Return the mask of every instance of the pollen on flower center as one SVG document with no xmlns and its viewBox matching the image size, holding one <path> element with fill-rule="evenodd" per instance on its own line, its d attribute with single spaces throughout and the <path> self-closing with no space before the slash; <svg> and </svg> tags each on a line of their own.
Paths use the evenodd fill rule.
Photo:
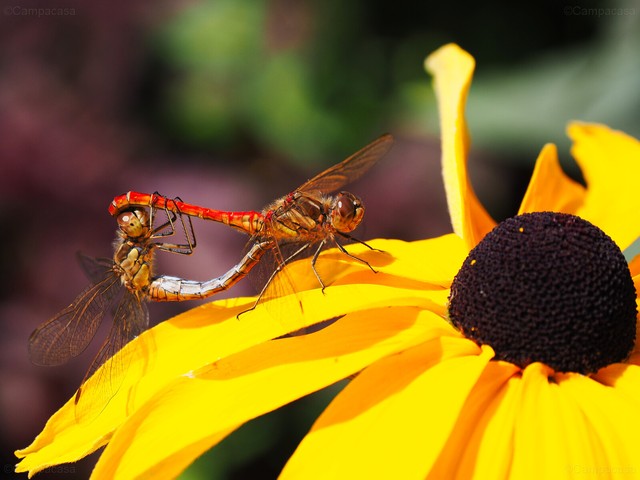
<svg viewBox="0 0 640 480">
<path fill-rule="evenodd" d="M 557 371 L 591 373 L 607 365 L 624 360 L 634 347 L 636 326 L 636 294 L 627 263 L 618 246 L 601 230 L 585 220 L 572 215 L 548 212 L 518 215 L 499 224 L 472 250 L 454 280 L 449 299 L 449 315 L 452 322 L 464 335 L 480 344 L 489 344 L 496 353 L 496 359 L 506 360 L 522 367 L 534 362 L 543 362 Z"/>
</svg>

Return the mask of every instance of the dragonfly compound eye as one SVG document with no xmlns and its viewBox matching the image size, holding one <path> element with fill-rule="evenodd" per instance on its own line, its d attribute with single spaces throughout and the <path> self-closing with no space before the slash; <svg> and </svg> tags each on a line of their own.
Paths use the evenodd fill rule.
<svg viewBox="0 0 640 480">
<path fill-rule="evenodd" d="M 148 229 L 148 225 L 149 221 L 148 216 L 145 210 L 137 209 L 120 213 L 117 218 L 117 222 L 120 229 L 123 233 L 129 237 L 137 238 L 145 234 Z"/>
<path fill-rule="evenodd" d="M 340 192 L 336 197 L 334 207 L 331 214 L 333 227 L 338 231 L 345 232 L 349 232 L 358 227 L 364 215 L 364 207 L 360 199 L 351 193 L 345 192 Z"/>
</svg>

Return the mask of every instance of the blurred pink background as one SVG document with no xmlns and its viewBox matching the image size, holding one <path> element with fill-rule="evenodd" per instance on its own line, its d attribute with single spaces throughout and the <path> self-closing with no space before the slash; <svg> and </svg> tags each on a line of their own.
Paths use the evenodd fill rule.
<svg viewBox="0 0 640 480">
<path fill-rule="evenodd" d="M 297 186 L 320 170 L 287 166 L 278 152 L 258 144 L 236 146 L 234 151 L 202 151 L 165 145 L 158 131 L 135 111 L 149 74 L 144 39 L 150 30 L 179 7 L 180 3 L 126 2 L 92 3 L 68 1 L 63 5 L 76 11 L 72 16 L 3 15 L 0 30 L 0 193 L 2 228 L 0 310 L 0 442 L 5 475 L 10 475 L 16 461 L 13 450 L 27 446 L 44 425 L 46 419 L 74 393 L 100 341 L 95 341 L 81 357 L 60 368 L 33 367 L 28 358 L 27 341 L 32 330 L 70 303 L 88 283 L 74 257 L 77 251 L 93 256 L 110 256 L 115 223 L 106 210 L 113 196 L 132 190 L 182 197 L 184 201 L 220 209 L 258 209 Z M 448 230 L 444 195 L 440 180 L 437 142 L 412 139 L 399 133 L 393 151 L 351 190 L 362 197 L 367 208 L 364 225 L 358 233 L 359 238 L 393 237 L 409 240 L 438 235 Z M 195 222 L 198 248 L 192 257 L 158 253 L 157 272 L 204 280 L 221 274 L 232 265 L 229 259 L 240 258 L 246 240 L 242 235 L 218 225 Z M 64 469 L 52 469 L 36 478 L 86 478 L 96 456 Z M 150 305 L 153 324 L 195 305 L 195 303 Z M 372 136 L 362 136 L 362 146 L 386 131 L 395 133 L 393 124 L 385 124 Z M 254 293 L 250 285 L 241 284 L 227 294 L 236 296 Z M 45 3 L 30 2 L 33 8 L 45 8 Z M 339 157 L 326 160 L 327 166 L 343 159 Z M 353 152 L 343 151 L 343 158 Z"/>
</svg>

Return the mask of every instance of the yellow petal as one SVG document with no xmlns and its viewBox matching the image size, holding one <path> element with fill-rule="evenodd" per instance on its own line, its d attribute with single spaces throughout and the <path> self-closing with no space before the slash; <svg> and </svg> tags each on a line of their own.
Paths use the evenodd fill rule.
<svg viewBox="0 0 640 480">
<path fill-rule="evenodd" d="M 562 169 L 558 160 L 556 146 L 548 143 L 542 150 L 538 158 L 528 187 L 520 207 L 518 214 L 547 211 L 575 214 L 578 208 L 583 204 L 586 192 L 584 187 L 566 176 Z"/>
<path fill-rule="evenodd" d="M 362 311 L 347 315 L 332 325 L 314 334 L 277 340 L 260 345 L 220 361 L 191 375 L 179 378 L 157 394 L 116 432 L 93 472 L 97 478 L 128 478 L 140 476 L 151 478 L 171 478 L 231 431 L 247 421 L 355 373 L 379 359 L 425 341 L 445 335 L 459 336 L 454 329 L 433 313 L 412 307 L 401 307 Z"/>
<path fill-rule="evenodd" d="M 103 445 L 109 440 L 114 429 L 163 383 L 192 369 L 194 365 L 201 366 L 216 359 L 278 335 L 278 324 L 269 318 L 259 319 L 260 315 L 246 314 L 240 322 L 234 316 L 252 304 L 233 308 L 232 301 L 222 301 L 206 305 L 162 323 L 130 342 L 117 356 L 128 358 L 128 368 L 119 390 L 104 406 L 102 402 L 96 402 L 94 411 L 86 410 L 86 418 L 78 421 L 73 397 L 49 419 L 42 432 L 29 447 L 16 452 L 17 457 L 24 458 L 18 465 L 17 471 L 37 472 L 48 466 L 78 460 Z M 86 389 L 79 402 L 89 402 L 95 389 L 98 372 L 85 385 Z"/>
<path fill-rule="evenodd" d="M 636 290 L 639 291 L 637 287 L 638 283 L 636 278 L 640 275 L 640 255 L 636 255 L 629 263 L 629 268 L 631 276 L 634 277 L 634 284 L 636 284 Z"/>
<path fill-rule="evenodd" d="M 321 256 L 317 263 L 329 262 L 333 270 L 339 271 L 339 278 L 331 284 L 362 283 L 381 283 L 408 288 L 432 288 L 436 287 L 449 288 L 452 282 L 468 253 L 466 245 L 455 233 L 423 241 L 406 242 L 399 240 L 375 240 L 367 242 L 371 247 L 382 250 L 384 253 L 372 251 L 363 245 L 355 244 L 347 246 L 348 252 L 370 263 L 380 273 L 371 275 L 371 270 L 351 260 L 346 262 L 347 257 L 341 252 L 334 250 Z"/>
<path fill-rule="evenodd" d="M 539 419 L 544 419 L 545 424 L 555 420 L 559 421 L 558 432 L 564 439 L 563 444 L 566 454 L 562 467 L 567 477 L 571 476 L 579 478 L 586 472 L 584 466 L 591 464 L 605 464 L 605 453 L 598 437 L 598 433 L 589 422 L 576 399 L 564 391 L 562 382 L 558 383 L 549 382 L 549 389 L 551 408 L 558 412 L 546 419 L 546 411 L 539 411 Z M 548 472 L 550 476 L 555 472 Z M 527 394 L 526 390 L 523 394 Z"/>
<path fill-rule="evenodd" d="M 453 478 L 467 479 L 474 478 L 505 478 L 511 465 L 513 427 L 516 409 L 516 400 L 520 399 L 518 391 L 520 368 L 507 362 L 493 361 L 488 363 L 485 369 L 461 410 L 456 424 L 428 478 L 432 479 Z M 496 457 L 495 452 L 500 452 L 500 456 Z"/>
<path fill-rule="evenodd" d="M 578 210 L 578 215 L 598 226 L 614 239 L 622 251 L 640 236 L 640 222 L 636 221 L 640 207 L 640 196 L 638 192 L 638 180 L 640 176 L 640 142 L 624 133 L 610 129 L 604 125 L 572 123 L 567 130 L 574 143 L 572 153 L 582 170 L 587 186 L 587 194 L 583 208 Z"/>
<path fill-rule="evenodd" d="M 380 361 L 366 369 L 347 386 L 326 409 L 300 444 L 281 474 L 281 479 L 298 478 L 312 479 L 341 478 L 424 478 L 447 440 L 463 405 L 493 353 L 489 347 L 481 349 L 468 339 L 446 337 L 428 342 Z"/>
<path fill-rule="evenodd" d="M 305 292 L 299 296 L 306 308 L 306 318 L 293 325 L 274 320 L 261 305 L 255 311 L 242 315 L 242 321 L 236 320 L 235 315 L 249 307 L 254 300 L 240 299 L 212 303 L 160 324 L 129 344 L 119 354 L 129 366 L 121 387 L 102 412 L 103 403 L 96 401 L 86 414 L 90 421 L 77 423 L 76 407 L 71 400 L 49 420 L 43 431 L 29 447 L 17 452 L 18 457 L 28 457 L 19 464 L 20 471 L 36 471 L 51 465 L 77 460 L 98 448 L 108 441 L 113 430 L 130 414 L 156 391 L 173 378 L 203 365 L 280 335 L 304 325 L 322 321 L 321 317 L 330 318 L 352 311 L 348 306 L 343 310 L 344 300 L 356 308 L 396 305 L 395 299 L 400 299 L 400 304 L 429 307 L 445 315 L 448 291 L 439 286 L 429 292 L 430 283 L 417 280 L 415 274 L 409 279 L 402 275 L 412 271 L 410 265 L 420 261 L 424 266 L 423 276 L 429 280 L 427 256 L 434 254 L 439 259 L 447 259 L 451 250 L 456 251 L 458 259 L 463 255 L 460 242 L 452 235 L 432 245 L 428 241 L 411 243 L 396 241 L 381 241 L 381 245 L 388 253 L 371 252 L 371 260 L 381 272 L 376 275 L 364 265 L 340 253 L 341 261 L 353 275 L 365 273 L 363 285 L 341 285 L 339 274 L 335 286 L 330 286 L 323 295 L 314 282 L 315 293 Z M 297 281 L 310 276 L 308 260 L 289 265 Z M 381 280 L 387 280 L 390 285 L 405 286 L 410 289 L 384 289 L 386 293 L 379 295 L 369 288 L 377 289 Z M 81 399 L 91 398 L 96 377 L 85 384 L 86 389 Z M 318 260 L 318 264 L 335 264 L 329 259 L 334 252 L 328 251 Z M 440 270 L 433 278 L 444 283 Z M 446 269 L 446 262 L 440 261 L 437 269 Z M 311 288 L 299 281 L 295 286 Z M 380 260 L 380 268 L 374 260 Z M 372 241 L 374 248 L 379 243 Z"/>
<path fill-rule="evenodd" d="M 223 358 L 291 331 L 291 326 L 274 319 L 263 305 L 237 319 L 236 315 L 252 305 L 253 299 L 235 299 L 210 303 L 160 324 L 129 343 L 118 355 L 127 358 L 128 367 L 120 388 L 107 405 L 97 402 L 85 411 L 87 421 L 76 422 L 76 410 L 72 399 L 52 416 L 42 432 L 28 448 L 15 452 L 20 458 L 25 457 L 18 465 L 18 471 L 36 472 L 48 466 L 77 460 L 105 444 L 113 432 L 124 420 L 173 379 Z M 305 312 L 295 327 L 310 325 L 362 309 L 403 305 L 443 310 L 446 302 L 446 290 L 434 292 L 422 289 L 407 289 L 363 284 L 359 285 L 335 285 L 326 289 L 324 295 L 319 288 L 298 293 L 298 297 L 304 306 Z M 82 398 L 91 399 L 97 376 L 86 382 L 86 390 Z"/>
<path fill-rule="evenodd" d="M 582 458 L 570 466 L 578 474 L 596 476 L 599 478 L 640 478 L 640 446 L 637 441 L 638 431 L 640 431 L 640 419 L 637 414 L 638 410 L 638 403 L 616 388 L 603 385 L 591 378 L 576 374 L 556 374 L 558 384 L 563 394 L 572 399 L 573 403 L 579 407 L 581 416 L 588 425 L 591 432 L 587 437 L 592 446 L 592 458 Z"/>
<path fill-rule="evenodd" d="M 522 390 L 519 411 L 515 426 L 515 439 L 513 463 L 510 477 L 519 479 L 524 478 L 536 479 L 570 475 L 574 466 L 590 462 L 594 456 L 589 438 L 593 433 L 585 423 L 584 417 L 574 399 L 567 395 L 549 376 L 553 374 L 550 368 L 539 363 L 534 363 L 525 369 L 522 380 Z"/>
<path fill-rule="evenodd" d="M 627 396 L 637 402 L 640 410 L 640 367 L 636 365 L 632 365 L 620 363 L 616 363 L 608 366 L 600 370 L 593 378 L 603 384 L 614 388 L 619 392 Z"/>
<path fill-rule="evenodd" d="M 454 232 L 465 240 L 469 249 L 473 248 L 495 225 L 495 224 L 477 198 L 470 183 L 467 172 L 467 155 L 469 148 L 469 141 L 467 127 L 464 115 L 466 100 L 475 66 L 474 58 L 455 44 L 449 44 L 439 49 L 428 57 L 425 62 L 426 70 L 434 76 L 434 87 L 439 107 L 441 131 L 443 175 L 449 210 Z"/>
</svg>

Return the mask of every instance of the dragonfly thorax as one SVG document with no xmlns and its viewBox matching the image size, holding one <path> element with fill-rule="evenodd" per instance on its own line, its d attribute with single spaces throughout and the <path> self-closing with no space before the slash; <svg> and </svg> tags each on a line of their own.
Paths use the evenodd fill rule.
<svg viewBox="0 0 640 480">
<path fill-rule="evenodd" d="M 287 197 L 272 204 L 275 208 L 267 210 L 264 216 L 267 227 L 266 235 L 272 235 L 276 238 L 286 241 L 305 241 L 317 239 L 325 227 L 329 206 L 322 195 L 311 195 L 307 193 L 296 192 Z"/>
<path fill-rule="evenodd" d="M 153 250 L 134 245 L 131 241 L 124 241 L 116 249 L 114 256 L 114 261 L 115 267 L 123 285 L 130 291 L 140 298 L 141 295 L 149 285 L 151 281 L 152 274 L 150 266 L 152 262 Z"/>
</svg>

